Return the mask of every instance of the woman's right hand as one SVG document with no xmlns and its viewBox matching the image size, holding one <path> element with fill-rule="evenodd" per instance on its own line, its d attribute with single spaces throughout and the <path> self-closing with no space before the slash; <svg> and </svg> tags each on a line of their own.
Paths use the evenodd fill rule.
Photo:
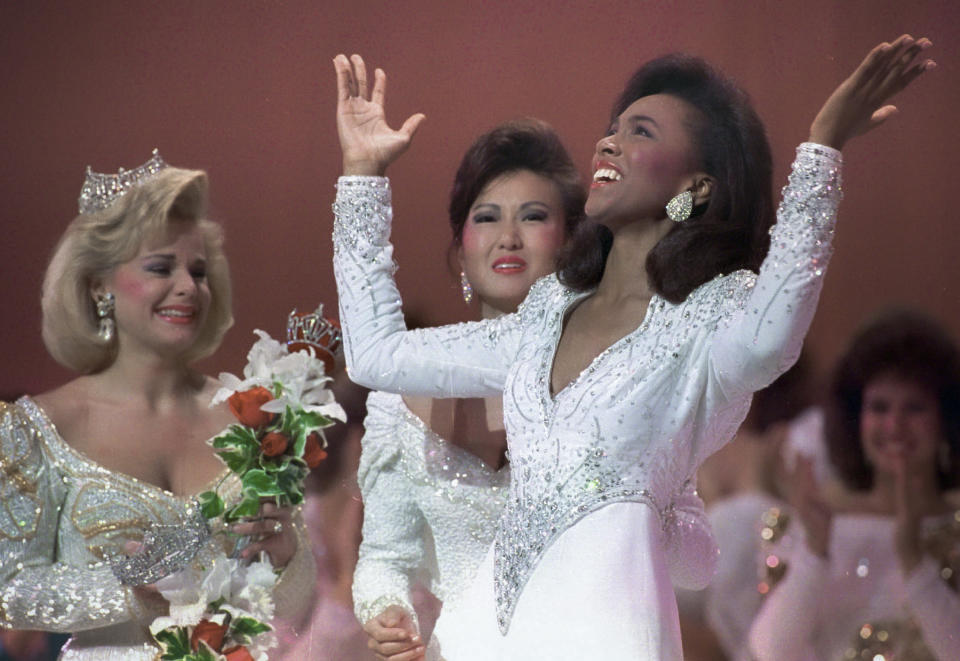
<svg viewBox="0 0 960 661">
<path fill-rule="evenodd" d="M 377 658 L 386 661 L 421 661 L 425 655 L 425 648 L 413 622 L 411 615 L 403 608 L 397 605 L 391 605 L 378 615 L 370 619 L 363 627 L 370 637 L 367 645 L 375 654 Z"/>
<path fill-rule="evenodd" d="M 789 479 L 789 493 L 790 501 L 803 525 L 806 533 L 806 544 L 810 551 L 823 558 L 827 557 L 829 549 L 832 520 L 832 511 L 821 497 L 815 475 L 812 458 L 798 453 L 794 469 Z"/>
<path fill-rule="evenodd" d="M 409 117 L 398 130 L 391 129 L 386 122 L 384 108 L 386 76 L 382 69 L 376 68 L 372 92 L 368 91 L 367 71 L 363 59 L 355 54 L 349 58 L 339 53 L 333 60 L 337 76 L 338 101 L 337 106 L 337 125 L 343 160 L 343 174 L 383 176 L 387 167 L 407 149 L 414 134 L 426 116 L 419 112 Z"/>
</svg>

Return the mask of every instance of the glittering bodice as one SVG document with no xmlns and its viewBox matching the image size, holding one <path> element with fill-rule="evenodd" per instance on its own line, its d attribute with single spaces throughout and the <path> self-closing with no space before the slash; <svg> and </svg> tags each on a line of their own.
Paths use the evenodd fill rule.
<svg viewBox="0 0 960 661">
<path fill-rule="evenodd" d="M 759 273 L 733 272 L 701 285 L 678 305 L 654 296 L 642 325 L 602 353 L 572 383 L 552 398 L 549 391 L 550 371 L 566 311 L 577 296 L 551 276 L 540 280 L 516 313 L 493 320 L 405 332 L 393 278 L 392 249 L 387 240 L 391 216 L 389 187 L 382 178 L 341 177 L 335 208 L 335 264 L 345 336 L 345 351 L 353 380 L 381 389 L 435 396 L 482 396 L 502 390 L 513 478 L 505 512 L 497 531 L 494 577 L 500 628 L 505 632 L 524 585 L 547 547 L 576 521 L 610 502 L 635 501 L 652 506 L 665 526 L 671 522 L 675 500 L 687 492 L 698 464 L 731 438 L 748 409 L 752 392 L 769 384 L 796 359 L 814 311 L 829 255 L 839 189 L 839 152 L 815 144 L 801 145 L 771 236 L 771 249 Z"/>
<path fill-rule="evenodd" d="M 492 540 L 507 492 L 509 468 L 494 471 L 474 455 L 438 436 L 408 409 L 399 395 L 374 391 L 368 398 L 364 440 L 358 479 L 363 494 L 365 509 L 364 536 L 354 582 L 355 610 L 363 623 L 393 602 L 410 608 L 410 579 L 421 578 L 442 602 L 452 600 L 468 585 Z"/>
<path fill-rule="evenodd" d="M 128 626 L 112 636 L 139 644 L 149 639 L 144 626 L 156 614 L 145 612 L 130 590 L 117 582 L 106 561 L 109 555 L 123 553 L 125 541 L 142 539 L 143 532 L 151 523 L 180 524 L 188 522 L 193 514 L 191 498 L 183 498 L 124 474 L 112 472 L 68 446 L 41 409 L 27 396 L 12 404 L 0 403 L 0 466 L 3 470 L 0 485 L 0 577 L 4 581 L 0 594 L 0 624 L 11 627 L 74 632 L 140 622 L 137 633 Z M 240 487 L 229 477 L 220 490 L 228 493 Z"/>
</svg>

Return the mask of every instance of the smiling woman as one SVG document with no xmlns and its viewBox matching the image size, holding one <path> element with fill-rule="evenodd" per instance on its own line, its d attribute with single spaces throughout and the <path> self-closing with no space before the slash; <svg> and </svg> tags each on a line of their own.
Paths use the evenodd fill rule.
<svg viewBox="0 0 960 661">
<path fill-rule="evenodd" d="M 52 356 L 82 375 L 52 391 L 0 405 L 0 559 L 0 627 L 74 633 L 60 658 L 70 660 L 153 660 L 159 652 L 147 629 L 154 617 L 165 613 L 169 604 L 152 585 L 123 585 L 111 569 L 111 558 L 125 557 L 153 528 L 194 529 L 197 514 L 192 498 L 223 478 L 220 492 L 239 493 L 239 480 L 224 475 L 223 465 L 207 442 L 233 420 L 226 406 L 208 407 L 219 384 L 190 368 L 192 362 L 213 352 L 232 323 L 230 283 L 220 226 L 206 219 L 207 178 L 204 172 L 169 167 L 156 152 L 145 165 L 112 176 L 88 172 L 79 203 L 80 212 L 61 238 L 48 268 L 43 288 L 43 337 Z M 264 504 L 261 519 L 237 533 L 263 535 L 243 552 L 249 557 L 264 549 L 277 567 L 286 567 L 276 590 L 278 613 L 291 613 L 307 603 L 302 586 L 312 584 L 312 556 L 302 543 L 298 513 Z"/>
<path fill-rule="evenodd" d="M 515 314 L 468 324 L 407 332 L 392 277 L 391 190 L 383 172 L 407 147 L 424 116 L 413 115 L 394 131 L 384 115 L 385 74 L 377 69 L 371 90 L 362 57 L 334 59 L 338 80 L 337 122 L 345 170 L 338 183 L 333 236 L 346 358 L 352 380 L 381 389 L 442 397 L 501 395 L 513 478 L 492 547 L 462 597 L 445 609 L 435 631 L 446 660 L 597 659 L 683 659 L 671 566 L 678 556 L 696 557 L 666 533 L 683 517 L 698 466 L 730 439 L 744 418 L 753 392 L 769 384 L 795 361 L 815 308 L 829 258 L 840 189 L 841 149 L 849 139 L 876 127 L 896 111 L 886 100 L 934 65 L 920 55 L 931 42 L 906 36 L 875 47 L 823 105 L 810 128 L 810 141 L 800 145 L 766 255 L 751 239 L 763 235 L 770 221 L 769 161 L 744 159 L 764 131 L 734 131 L 730 149 L 716 149 L 710 101 L 728 105 L 731 97 L 709 81 L 725 79 L 700 60 L 692 83 L 638 93 L 629 86 L 615 112 L 615 130 L 596 144 L 597 164 L 604 172 L 586 207 L 608 226 L 604 243 L 595 241 L 593 279 L 580 288 L 553 277 L 540 279 Z M 703 553 L 686 578 L 693 587 L 710 556 Z M 687 99 L 685 90 L 704 90 L 705 105 Z M 712 163 L 713 153 L 729 153 L 729 160 Z M 673 66 L 667 77 L 685 78 Z M 696 126 L 697 111 L 708 118 Z"/>
</svg>

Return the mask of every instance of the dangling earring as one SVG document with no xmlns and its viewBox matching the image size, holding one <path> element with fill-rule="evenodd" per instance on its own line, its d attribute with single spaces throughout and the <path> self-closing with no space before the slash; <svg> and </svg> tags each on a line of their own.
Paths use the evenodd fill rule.
<svg viewBox="0 0 960 661">
<path fill-rule="evenodd" d="M 97 294 L 95 298 L 96 308 L 96 312 L 99 322 L 98 336 L 104 343 L 108 343 L 113 339 L 115 332 L 115 321 L 113 316 L 115 305 L 115 296 L 111 293 Z"/>
<path fill-rule="evenodd" d="M 686 221 L 691 216 L 693 205 L 693 194 L 688 190 L 680 193 L 671 199 L 666 206 L 666 212 L 668 217 L 673 221 L 678 223 Z"/>
<path fill-rule="evenodd" d="M 473 289 L 464 271 L 461 271 L 460 276 L 460 283 L 462 295 L 464 302 L 468 304 L 473 300 Z"/>
</svg>

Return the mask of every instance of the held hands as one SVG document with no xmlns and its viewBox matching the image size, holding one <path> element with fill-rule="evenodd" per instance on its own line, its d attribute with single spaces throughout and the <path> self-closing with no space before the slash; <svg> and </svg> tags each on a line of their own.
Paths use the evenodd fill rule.
<svg viewBox="0 0 960 661">
<path fill-rule="evenodd" d="M 382 176 L 388 166 L 407 149 L 415 132 L 426 116 L 418 113 L 409 117 L 398 130 L 391 129 L 386 123 L 384 107 L 386 80 L 386 74 L 378 67 L 375 71 L 372 92 L 368 91 L 367 71 L 363 59 L 355 54 L 348 59 L 344 54 L 338 54 L 333 61 L 337 76 L 338 101 L 337 106 L 337 128 L 342 151 L 344 175 L 369 175 Z"/>
<path fill-rule="evenodd" d="M 266 551 L 270 556 L 273 566 L 278 568 L 286 567 L 297 550 L 298 540 L 291 519 L 293 507 L 280 508 L 273 502 L 263 501 L 258 519 L 235 524 L 231 529 L 235 534 L 243 536 L 252 536 L 254 541 L 244 548 L 239 556 L 245 560 L 252 560 L 262 551 Z"/>
<path fill-rule="evenodd" d="M 368 641 L 368 646 L 375 654 L 378 659 L 385 661 L 423 661 L 425 654 L 425 648 L 413 622 L 411 615 L 403 608 L 397 605 L 391 605 L 382 612 L 365 623 L 363 627 L 370 637 Z"/>
<path fill-rule="evenodd" d="M 915 41 L 910 35 L 903 35 L 891 43 L 883 43 L 873 48 L 856 70 L 828 98 L 811 125 L 810 141 L 841 150 L 847 141 L 876 127 L 898 112 L 895 105 L 885 105 L 888 99 L 906 87 L 924 72 L 936 67 L 934 60 L 924 59 L 917 60 L 917 56 L 932 45 L 929 39 L 923 38 Z"/>
</svg>

